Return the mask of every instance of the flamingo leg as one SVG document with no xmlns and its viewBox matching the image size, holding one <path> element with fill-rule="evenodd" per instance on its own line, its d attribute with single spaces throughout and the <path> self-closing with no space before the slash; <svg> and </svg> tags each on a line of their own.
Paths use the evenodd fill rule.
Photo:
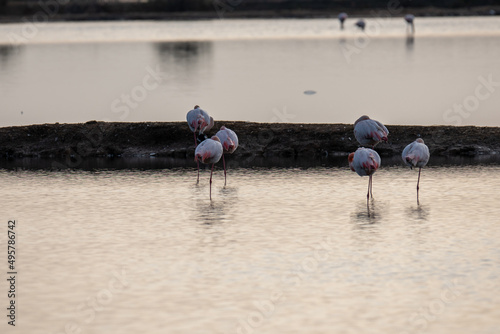
<svg viewBox="0 0 500 334">
<path fill-rule="evenodd" d="M 198 172 L 197 179 L 197 185 L 199 182 L 199 170 L 200 170 L 199 166 L 199 162 L 197 159 L 197 174 Z"/>
<path fill-rule="evenodd" d="M 222 155 L 223 161 L 224 173 L 225 181 L 224 186 L 226 186 L 226 170 L 225 163 L 224 154 Z"/>
<path fill-rule="evenodd" d="M 367 196 L 367 202 L 369 199 L 370 195 L 371 179 L 371 174 L 369 177 L 368 189 Z"/>
<path fill-rule="evenodd" d="M 212 164 L 212 166 L 210 178 L 210 200 L 212 200 L 211 195 L 211 189 L 212 181 L 212 177 L 214 166 L 214 164 Z"/>
<path fill-rule="evenodd" d="M 197 185 L 199 182 L 199 162 L 197 159 Z M 195 150 L 197 146 L 196 130 L 196 128 L 194 132 L 193 130 L 195 145 Z"/>
<path fill-rule="evenodd" d="M 417 184 L 417 204 L 419 204 L 419 185 L 421 170 L 421 166 L 419 169 L 419 172 Z"/>
</svg>

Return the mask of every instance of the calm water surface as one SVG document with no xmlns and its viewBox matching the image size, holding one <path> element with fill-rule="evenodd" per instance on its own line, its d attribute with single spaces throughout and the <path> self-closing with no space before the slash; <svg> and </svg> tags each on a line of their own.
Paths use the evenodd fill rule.
<svg viewBox="0 0 500 334">
<path fill-rule="evenodd" d="M 84 122 L 92 119 L 120 121 L 181 121 L 194 104 L 199 104 L 220 120 L 242 120 L 266 122 L 352 122 L 361 114 L 369 114 L 388 124 L 463 124 L 500 126 L 498 107 L 500 103 L 500 17 L 439 18 L 416 18 L 416 37 L 407 38 L 403 18 L 368 19 L 366 35 L 354 28 L 354 20 L 348 20 L 345 31 L 340 31 L 337 19 L 293 20 L 226 20 L 175 22 L 97 22 L 55 23 L 40 25 L 32 35 L 23 34 L 24 24 L 0 24 L 0 106 L 2 110 L 1 126 L 53 122 Z M 477 87 L 482 84 L 481 78 L 494 82 L 493 86 L 480 88 L 481 99 L 474 100 Z M 469 107 L 461 113 L 453 107 L 467 102 Z M 23 43 L 13 47 L 10 40 L 20 36 Z M 305 95 L 304 91 L 315 91 L 314 95 Z"/>
<path fill-rule="evenodd" d="M 431 166 L 422 172 L 420 206 L 415 199 L 416 172 L 396 166 L 381 168 L 374 177 L 374 200 L 367 206 L 365 195 L 368 180 L 357 176 L 345 168 L 237 168 L 229 171 L 228 185 L 223 188 L 223 173 L 217 169 L 214 176 L 213 201 L 208 200 L 209 169 L 202 170 L 200 185 L 195 184 L 196 173 L 194 169 L 63 171 L 0 171 L 3 216 L 18 220 L 19 276 L 19 333 L 63 333 L 66 326 L 82 329 L 82 333 L 393 333 L 497 333 L 500 326 L 500 227 L 498 223 L 500 195 L 500 167 L 496 165 L 463 166 Z M 4 292 L 7 284 L 3 280 L 0 287 Z M 5 233 L 0 233 L 0 241 L 5 242 Z"/>
</svg>

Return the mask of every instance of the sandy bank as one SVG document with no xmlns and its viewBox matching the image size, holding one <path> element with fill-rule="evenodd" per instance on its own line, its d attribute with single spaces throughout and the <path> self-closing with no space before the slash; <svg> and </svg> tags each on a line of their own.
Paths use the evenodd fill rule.
<svg viewBox="0 0 500 334">
<path fill-rule="evenodd" d="M 127 158 L 143 156 L 170 157 L 191 160 L 194 154 L 194 142 L 193 135 L 185 122 L 112 123 L 91 121 L 83 124 L 49 124 L 0 128 L 0 153 L 4 159 L 15 159 L 29 157 L 71 161 L 99 157 L 116 157 Z M 223 124 L 237 132 L 241 145 L 232 157 L 295 158 L 318 159 L 335 156 L 344 156 L 357 149 L 358 145 L 353 135 L 353 126 L 349 124 L 304 124 L 262 123 L 219 121 L 209 135 L 214 134 Z M 438 157 L 495 155 L 500 153 L 500 128 L 490 127 L 418 126 L 387 125 L 390 132 L 389 142 L 380 144 L 376 148 L 380 155 L 387 157 L 400 155 L 405 146 L 419 136 L 423 137 L 433 156 Z"/>
</svg>

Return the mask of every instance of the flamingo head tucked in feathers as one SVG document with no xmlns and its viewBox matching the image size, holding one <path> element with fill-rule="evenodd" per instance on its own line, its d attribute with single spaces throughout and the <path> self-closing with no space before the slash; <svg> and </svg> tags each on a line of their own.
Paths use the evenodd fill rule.
<svg viewBox="0 0 500 334">
<path fill-rule="evenodd" d="M 424 140 L 422 138 L 418 138 L 417 137 L 416 142 L 423 144 L 424 144 Z"/>
<path fill-rule="evenodd" d="M 369 117 L 370 116 L 364 115 L 362 116 L 355 121 L 354 126 L 360 122 L 365 120 L 369 120 L 371 118 Z"/>
</svg>

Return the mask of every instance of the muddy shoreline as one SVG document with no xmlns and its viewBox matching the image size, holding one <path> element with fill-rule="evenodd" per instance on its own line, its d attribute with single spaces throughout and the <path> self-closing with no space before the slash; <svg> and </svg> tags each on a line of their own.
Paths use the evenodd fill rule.
<svg viewBox="0 0 500 334">
<path fill-rule="evenodd" d="M 61 162 L 66 166 L 77 165 L 86 159 L 101 158 L 115 158 L 122 159 L 142 157 L 162 157 L 192 160 L 194 153 L 194 138 L 186 122 L 151 122 L 135 123 L 101 122 L 91 121 L 86 123 L 72 124 L 48 124 L 8 127 L 0 128 L 0 153 L 3 159 L 11 160 L 28 158 L 45 159 Z M 213 135 L 223 125 L 234 130 L 239 135 L 240 145 L 231 159 L 263 159 L 284 158 L 306 159 L 317 161 L 329 157 L 344 157 L 358 148 L 358 144 L 353 135 L 353 124 L 318 124 L 266 123 L 218 121 L 208 135 Z M 380 143 L 376 149 L 382 157 L 392 157 L 399 156 L 405 146 L 420 136 L 425 140 L 433 157 L 473 157 L 491 155 L 500 155 L 500 127 L 452 126 L 417 126 L 387 125 L 390 132 L 388 143 Z"/>
</svg>

